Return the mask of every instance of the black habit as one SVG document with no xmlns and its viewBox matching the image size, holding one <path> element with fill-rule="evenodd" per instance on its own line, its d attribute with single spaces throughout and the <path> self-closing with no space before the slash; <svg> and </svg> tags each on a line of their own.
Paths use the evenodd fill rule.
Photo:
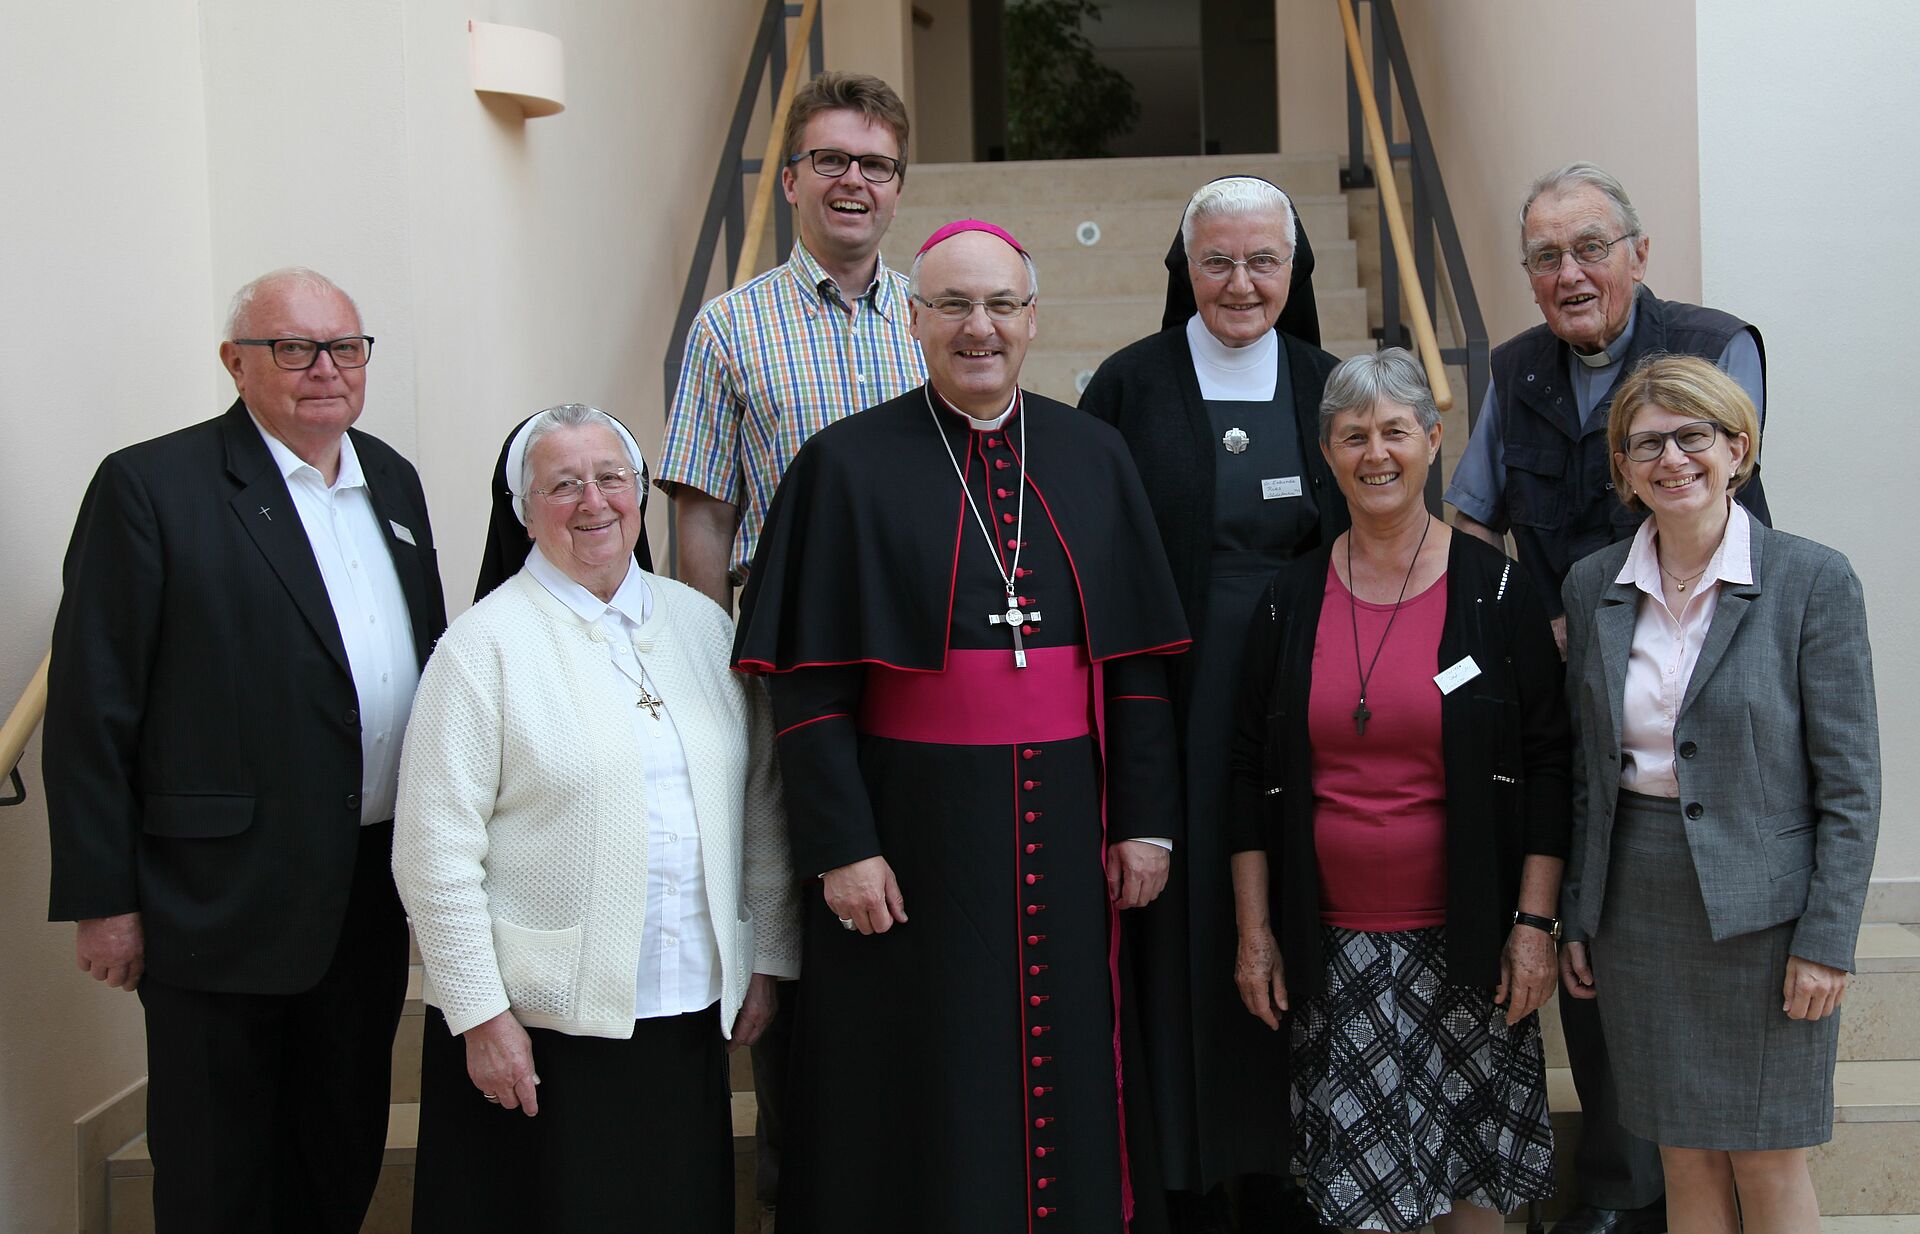
<svg viewBox="0 0 1920 1234">
<path fill-rule="evenodd" d="M 816 889 L 804 907 L 806 980 L 795 1027 L 797 1101 L 778 1211 L 786 1234 L 955 1234 L 1032 1228 L 1120 1234 L 1132 1189 L 1158 1186 L 1146 1163 L 1128 1158 L 1120 1075 L 1128 1003 L 1117 966 L 1118 923 L 1102 871 L 1108 844 L 1132 837 L 1179 837 L 1179 810 L 1162 655 L 1185 648 L 1187 632 L 1144 497 L 1120 436 L 1069 408 L 1032 394 L 1000 429 L 977 431 L 947 409 L 932 412 L 925 387 L 821 429 L 801 448 L 773 500 L 743 598 L 736 666 L 769 674 L 796 870 L 820 872 L 883 855 L 897 876 L 908 919 L 873 937 L 843 929 Z M 1030 668 L 1013 670 L 1013 634 L 987 618 L 1009 607 L 999 569 L 1015 569 Z M 1065 665 L 1078 692 L 1031 688 Z M 956 467 L 992 533 L 992 552 L 963 494 Z M 902 693 L 940 705 L 900 705 Z"/>
<path fill-rule="evenodd" d="M 1155 1147 L 1169 1189 L 1203 1193 L 1237 1174 L 1287 1175 L 1290 1150 L 1284 1042 L 1245 1011 L 1232 980 L 1236 943 L 1229 851 L 1223 829 L 1234 684 L 1255 592 L 1277 566 L 1295 554 L 1328 544 L 1349 525 L 1344 501 L 1318 445 L 1318 404 L 1336 359 L 1295 334 L 1319 340 L 1310 280 L 1311 252 L 1298 223 L 1290 294 L 1278 320 L 1280 385 L 1271 404 L 1206 401 L 1201 392 L 1185 328 L 1195 309 L 1184 248 L 1177 234 L 1168 258 L 1170 281 L 1165 330 L 1125 347 L 1100 366 L 1079 405 L 1120 430 L 1138 466 L 1194 640 L 1193 651 L 1172 664 L 1169 673 L 1185 786 L 1186 844 L 1176 852 L 1168 890 L 1138 915 L 1127 935 L 1128 961 L 1141 991 L 1142 1025 Z M 1227 421 L 1251 431 L 1251 444 L 1228 453 L 1220 429 Z M 1288 496 L 1262 499 L 1261 477 L 1284 479 Z"/>
</svg>

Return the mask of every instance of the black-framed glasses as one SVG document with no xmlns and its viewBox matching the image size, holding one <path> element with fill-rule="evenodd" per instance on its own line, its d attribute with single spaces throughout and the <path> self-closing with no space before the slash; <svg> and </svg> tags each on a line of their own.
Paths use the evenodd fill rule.
<svg viewBox="0 0 1920 1234">
<path fill-rule="evenodd" d="M 566 477 L 558 480 L 549 488 L 532 490 L 549 504 L 557 506 L 576 504 L 583 500 L 588 485 L 598 488 L 604 498 L 628 491 L 634 487 L 636 473 L 630 468 L 621 467 L 611 469 L 589 478 Z"/>
<path fill-rule="evenodd" d="M 1578 241 L 1570 249 L 1546 248 L 1535 250 L 1526 255 L 1522 264 L 1533 275 L 1544 275 L 1558 273 L 1565 255 L 1571 254 L 1579 265 L 1586 266 L 1598 265 L 1606 260 L 1614 246 L 1625 240 L 1637 237 L 1639 232 L 1628 232 L 1612 240 L 1602 240 L 1594 236 Z"/>
<path fill-rule="evenodd" d="M 975 299 L 957 296 L 926 297 L 915 294 L 913 298 L 939 316 L 952 321 L 961 321 L 971 316 L 975 305 L 984 308 L 990 317 L 1000 320 L 1010 320 L 1017 317 L 1035 301 L 1033 294 L 1023 299 L 1004 296 Z"/>
<path fill-rule="evenodd" d="M 1256 280 L 1273 277 L 1288 266 L 1292 259 L 1292 254 L 1282 255 L 1266 252 L 1258 252 L 1243 260 L 1238 260 L 1217 254 L 1195 260 L 1193 264 L 1207 277 L 1217 281 L 1229 278 L 1236 267 L 1245 267 L 1249 275 Z"/>
<path fill-rule="evenodd" d="M 1671 431 L 1649 431 L 1634 433 L 1627 436 L 1624 443 L 1624 452 L 1630 460 L 1642 462 L 1655 461 L 1664 454 L 1666 442 L 1670 439 L 1685 454 L 1699 454 L 1711 448 L 1723 429 L 1714 421 L 1702 420 L 1683 424 Z"/>
<path fill-rule="evenodd" d="M 787 160 L 789 167 L 807 159 L 815 173 L 828 178 L 837 178 L 844 175 L 850 166 L 857 163 L 862 177 L 870 183 L 884 183 L 892 180 L 905 168 L 902 160 L 875 153 L 855 155 L 843 150 L 831 148 L 817 148 L 794 155 Z"/>
<path fill-rule="evenodd" d="M 236 345 L 264 346 L 270 348 L 276 365 L 283 370 L 300 371 L 312 368 L 323 350 L 329 355 L 336 367 L 343 369 L 361 368 L 368 364 L 375 339 L 371 336 L 347 336 L 325 341 L 304 338 L 236 339 L 229 340 Z"/>
</svg>

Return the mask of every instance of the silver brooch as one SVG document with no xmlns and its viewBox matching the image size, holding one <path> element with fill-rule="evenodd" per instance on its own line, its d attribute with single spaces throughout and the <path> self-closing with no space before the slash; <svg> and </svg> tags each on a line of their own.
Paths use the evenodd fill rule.
<svg viewBox="0 0 1920 1234">
<path fill-rule="evenodd" d="M 1235 426 L 1229 429 L 1223 436 L 1222 443 L 1229 453 L 1238 454 L 1245 452 L 1250 444 L 1250 436 L 1243 430 Z"/>
</svg>

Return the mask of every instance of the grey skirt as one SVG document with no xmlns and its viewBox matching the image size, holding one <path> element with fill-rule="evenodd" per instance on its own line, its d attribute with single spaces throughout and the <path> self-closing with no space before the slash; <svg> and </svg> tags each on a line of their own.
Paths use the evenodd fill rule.
<svg viewBox="0 0 1920 1234">
<path fill-rule="evenodd" d="M 1636 1134 L 1665 1146 L 1738 1151 L 1798 1148 L 1826 1142 L 1832 1135 L 1838 1015 L 1812 1022 L 1789 1020 L 1781 1006 L 1793 922 L 1714 942 L 1677 802 L 1621 790 L 1616 811 L 1605 903 L 1591 950 L 1600 1015 L 1614 1070 L 1622 1125 Z"/>
</svg>

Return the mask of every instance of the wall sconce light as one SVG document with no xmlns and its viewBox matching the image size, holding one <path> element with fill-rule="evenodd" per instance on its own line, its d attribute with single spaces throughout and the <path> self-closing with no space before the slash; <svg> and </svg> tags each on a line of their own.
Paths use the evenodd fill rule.
<svg viewBox="0 0 1920 1234">
<path fill-rule="evenodd" d="M 469 20 L 472 86 L 476 93 L 498 95 L 511 99 L 528 118 L 556 115 L 565 109 L 564 48 L 558 37 L 529 29 Z"/>
</svg>

